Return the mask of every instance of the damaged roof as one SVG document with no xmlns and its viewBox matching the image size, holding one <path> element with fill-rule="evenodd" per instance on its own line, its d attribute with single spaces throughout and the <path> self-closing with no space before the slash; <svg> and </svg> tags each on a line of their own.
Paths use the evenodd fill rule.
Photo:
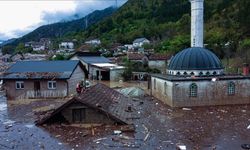
<svg viewBox="0 0 250 150">
<path fill-rule="evenodd" d="M 72 60 L 70 61 L 20 61 L 14 64 L 4 73 L 3 78 L 4 79 L 69 79 L 77 66 L 79 63 L 79 61 Z"/>
<path fill-rule="evenodd" d="M 94 86 L 88 89 L 78 97 L 75 97 L 64 104 L 48 115 L 38 121 L 37 124 L 40 125 L 45 123 L 51 118 L 62 111 L 65 108 L 71 104 L 75 102 L 79 102 L 91 108 L 98 110 L 103 113 L 117 122 L 123 124 L 132 124 L 131 120 L 132 118 L 132 113 L 127 111 L 128 110 L 128 106 L 131 106 L 129 98 L 125 96 L 113 89 L 103 84 L 98 83 Z"/>
</svg>

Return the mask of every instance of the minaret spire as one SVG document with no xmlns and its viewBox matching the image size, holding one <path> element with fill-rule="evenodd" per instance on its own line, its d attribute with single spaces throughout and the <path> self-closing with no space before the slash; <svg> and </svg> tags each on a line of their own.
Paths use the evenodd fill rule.
<svg viewBox="0 0 250 150">
<path fill-rule="evenodd" d="M 191 4 L 191 47 L 203 47 L 204 43 L 203 44 L 204 36 L 204 0 L 189 0 Z"/>
</svg>

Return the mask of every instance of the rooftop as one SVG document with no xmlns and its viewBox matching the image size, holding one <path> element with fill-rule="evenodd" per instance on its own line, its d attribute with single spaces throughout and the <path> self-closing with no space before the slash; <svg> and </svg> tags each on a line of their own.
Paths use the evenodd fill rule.
<svg viewBox="0 0 250 150">
<path fill-rule="evenodd" d="M 79 56 L 78 58 L 83 61 L 89 64 L 98 63 L 108 63 L 112 62 L 108 59 L 102 56 Z"/>
<path fill-rule="evenodd" d="M 133 43 L 137 43 L 142 42 L 145 40 L 148 40 L 145 38 L 138 38 L 134 40 Z"/>
<path fill-rule="evenodd" d="M 44 78 L 48 79 L 53 78 L 62 79 L 66 79 L 70 78 L 71 75 L 79 63 L 79 61 L 75 61 L 71 60 L 72 61 L 19 61 L 11 66 L 4 74 L 3 78 L 6 79 L 44 79 Z"/>
<path fill-rule="evenodd" d="M 68 106 L 70 104 L 74 102 L 79 102 L 87 106 L 95 109 L 100 111 L 106 115 L 120 123 L 125 124 L 131 124 L 131 116 L 132 118 L 131 112 L 126 111 L 128 107 L 129 105 L 130 107 L 130 102 L 129 98 L 126 97 L 115 90 L 103 84 L 97 84 L 88 89 L 83 93 L 81 95 L 70 100 L 58 108 L 53 112 L 47 116 L 46 116 L 39 121 L 38 124 L 42 124 L 47 122 L 50 118 L 58 113 L 64 108 Z"/>
<path fill-rule="evenodd" d="M 175 55 L 171 60 L 169 66 L 169 70 L 206 70 L 223 69 L 222 64 L 218 57 L 213 53 L 211 51 L 204 48 L 198 47 L 191 47 L 193 48 L 188 48 L 183 50 Z"/>
<path fill-rule="evenodd" d="M 250 79 L 250 76 L 234 75 L 226 75 L 210 76 L 201 76 L 203 77 L 195 76 L 190 76 L 192 77 L 186 76 L 178 76 L 162 74 L 151 74 L 152 77 L 156 77 L 162 79 L 170 81 L 196 81 L 205 80 L 212 81 L 212 79 L 216 78 L 216 81 L 221 80 L 235 80 L 246 79 Z"/>
</svg>

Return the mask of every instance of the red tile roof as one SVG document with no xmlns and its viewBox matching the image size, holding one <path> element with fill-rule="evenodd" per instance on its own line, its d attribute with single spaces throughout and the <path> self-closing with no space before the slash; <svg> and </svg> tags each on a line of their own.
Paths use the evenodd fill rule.
<svg viewBox="0 0 250 150">
<path fill-rule="evenodd" d="M 160 54 L 152 54 L 149 56 L 149 60 L 167 60 L 171 58 L 171 56 L 170 55 Z"/>
<path fill-rule="evenodd" d="M 128 53 L 127 56 L 129 60 L 142 60 L 142 59 L 145 55 L 144 54 L 134 53 Z"/>
</svg>

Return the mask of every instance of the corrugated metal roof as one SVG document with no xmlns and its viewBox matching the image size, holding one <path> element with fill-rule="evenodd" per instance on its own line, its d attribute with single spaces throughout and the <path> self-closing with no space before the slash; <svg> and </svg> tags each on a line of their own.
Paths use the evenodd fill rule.
<svg viewBox="0 0 250 150">
<path fill-rule="evenodd" d="M 80 59 L 85 62 L 89 64 L 96 63 L 107 63 L 112 62 L 110 60 L 102 56 L 79 56 L 79 60 Z"/>
<path fill-rule="evenodd" d="M 12 65 L 4 74 L 3 80 L 4 79 L 49 79 L 53 78 L 58 79 L 66 79 L 70 78 L 71 75 L 76 67 L 79 63 L 79 61 L 71 60 L 69 61 L 20 61 Z"/>
</svg>

